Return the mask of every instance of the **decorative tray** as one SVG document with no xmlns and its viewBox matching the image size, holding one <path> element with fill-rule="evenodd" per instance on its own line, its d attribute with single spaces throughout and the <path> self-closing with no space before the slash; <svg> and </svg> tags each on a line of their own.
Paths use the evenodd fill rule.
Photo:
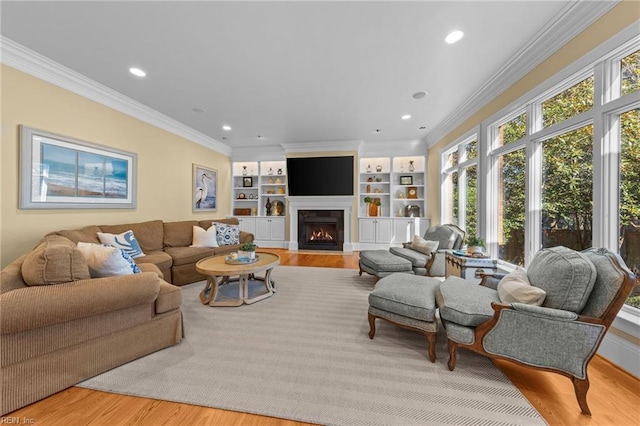
<svg viewBox="0 0 640 426">
<path fill-rule="evenodd" d="M 229 256 L 225 257 L 225 262 L 226 264 L 235 265 L 243 265 L 255 263 L 259 260 L 259 256 L 257 254 L 255 258 L 256 259 L 250 259 L 246 257 L 239 257 L 235 259 L 233 259 Z"/>
</svg>

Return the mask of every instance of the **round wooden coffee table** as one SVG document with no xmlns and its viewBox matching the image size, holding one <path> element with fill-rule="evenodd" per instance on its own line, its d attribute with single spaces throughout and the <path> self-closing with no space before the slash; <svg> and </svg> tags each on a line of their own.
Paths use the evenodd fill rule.
<svg viewBox="0 0 640 426">
<path fill-rule="evenodd" d="M 275 293 L 275 283 L 271 277 L 271 272 L 280 262 L 280 257 L 276 254 L 264 252 L 257 252 L 258 259 L 255 263 L 237 264 L 228 264 L 225 260 L 228 254 L 210 257 L 200 260 L 196 265 L 196 270 L 207 276 L 207 283 L 200 294 L 201 303 L 211 306 L 239 306 L 243 304 L 251 304 L 269 297 Z M 216 300 L 219 290 L 219 286 L 223 284 L 232 284 L 238 281 L 238 299 L 232 299 Z M 249 296 L 249 281 L 263 281 L 266 292 L 253 297 Z M 264 278 L 256 277 L 255 273 L 265 271 Z"/>
</svg>

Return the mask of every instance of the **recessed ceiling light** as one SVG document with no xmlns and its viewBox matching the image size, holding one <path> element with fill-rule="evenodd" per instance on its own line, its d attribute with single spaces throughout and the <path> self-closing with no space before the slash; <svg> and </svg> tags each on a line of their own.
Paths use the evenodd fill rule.
<svg viewBox="0 0 640 426">
<path fill-rule="evenodd" d="M 204 109 L 195 107 L 196 108 L 192 108 L 192 110 L 194 113 L 198 113 L 200 114 L 205 112 L 205 110 Z"/>
<path fill-rule="evenodd" d="M 411 115 L 410 114 L 406 114 L 401 117 L 403 121 L 404 120 L 407 120 L 411 118 Z"/>
<path fill-rule="evenodd" d="M 415 99 L 420 99 L 424 98 L 427 94 L 427 92 L 425 91 L 421 91 L 413 94 L 412 97 Z"/>
<path fill-rule="evenodd" d="M 222 128 L 222 129 L 226 131 L 230 131 L 232 130 L 231 126 L 227 125 L 223 125 Z"/>
<path fill-rule="evenodd" d="M 457 30 L 448 34 L 445 40 L 446 43 L 451 44 L 455 43 L 463 38 L 464 34 L 462 31 Z"/>
<path fill-rule="evenodd" d="M 380 133 L 383 131 L 380 129 L 376 129 L 375 128 L 374 133 Z"/>
<path fill-rule="evenodd" d="M 146 72 L 140 69 L 135 67 L 132 67 L 128 70 L 134 75 L 140 77 L 144 77 L 146 76 Z"/>
</svg>

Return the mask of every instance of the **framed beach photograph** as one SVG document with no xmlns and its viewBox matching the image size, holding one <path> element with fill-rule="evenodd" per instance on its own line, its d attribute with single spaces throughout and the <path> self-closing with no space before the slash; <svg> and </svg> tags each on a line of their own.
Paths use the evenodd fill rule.
<svg viewBox="0 0 640 426">
<path fill-rule="evenodd" d="M 137 154 L 39 130 L 25 126 L 20 126 L 20 186 L 19 209 L 67 209 L 136 208 L 136 178 Z"/>
<path fill-rule="evenodd" d="M 193 164 L 192 192 L 193 194 L 192 204 L 194 212 L 205 211 L 217 211 L 217 170 L 206 167 L 201 165 Z"/>
</svg>

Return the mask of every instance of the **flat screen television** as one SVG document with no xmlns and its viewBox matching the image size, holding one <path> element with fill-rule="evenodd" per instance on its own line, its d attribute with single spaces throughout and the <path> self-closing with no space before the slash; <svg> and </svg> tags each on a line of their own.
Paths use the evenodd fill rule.
<svg viewBox="0 0 640 426">
<path fill-rule="evenodd" d="M 287 158 L 288 196 L 337 196 L 354 195 L 354 156 L 337 156 L 335 157 L 319 157 Z"/>
</svg>

